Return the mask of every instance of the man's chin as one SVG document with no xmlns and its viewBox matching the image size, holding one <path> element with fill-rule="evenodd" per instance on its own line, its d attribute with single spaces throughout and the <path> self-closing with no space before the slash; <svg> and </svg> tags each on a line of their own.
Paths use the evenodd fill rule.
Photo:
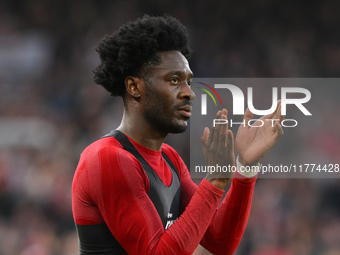
<svg viewBox="0 0 340 255">
<path fill-rule="evenodd" d="M 168 133 L 172 133 L 174 134 L 178 133 L 182 133 L 186 131 L 188 127 L 188 122 L 186 121 L 181 121 L 181 123 L 177 123 L 177 124 L 172 126 L 170 132 Z"/>
</svg>

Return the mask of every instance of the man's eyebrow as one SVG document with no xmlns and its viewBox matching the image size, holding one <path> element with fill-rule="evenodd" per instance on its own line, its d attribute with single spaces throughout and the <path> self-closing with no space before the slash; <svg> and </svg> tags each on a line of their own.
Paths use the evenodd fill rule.
<svg viewBox="0 0 340 255">
<path fill-rule="evenodd" d="M 189 74 L 190 78 L 193 78 L 193 73 L 191 72 L 187 73 L 182 71 L 171 71 L 165 74 L 166 75 L 177 75 L 179 76 Z"/>
</svg>

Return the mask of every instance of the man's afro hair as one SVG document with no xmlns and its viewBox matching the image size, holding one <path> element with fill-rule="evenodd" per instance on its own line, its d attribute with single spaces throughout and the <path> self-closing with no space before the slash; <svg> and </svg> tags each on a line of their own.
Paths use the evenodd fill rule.
<svg viewBox="0 0 340 255">
<path fill-rule="evenodd" d="M 113 96 L 124 96 L 125 92 L 125 88 L 124 81 L 126 76 L 140 76 L 144 64 L 157 61 L 157 53 L 168 51 L 180 51 L 186 58 L 190 58 L 191 50 L 188 44 L 188 34 L 184 25 L 179 22 L 176 18 L 167 15 L 159 17 L 151 17 L 145 14 L 143 17 L 120 27 L 118 31 L 111 36 L 107 35 L 103 38 L 96 50 L 99 54 L 102 63 L 94 70 L 94 81 L 98 84 L 103 86 Z"/>
</svg>

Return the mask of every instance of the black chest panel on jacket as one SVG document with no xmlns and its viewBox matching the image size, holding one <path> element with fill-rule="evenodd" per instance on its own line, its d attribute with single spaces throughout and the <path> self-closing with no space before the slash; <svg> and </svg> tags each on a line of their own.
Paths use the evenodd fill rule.
<svg viewBox="0 0 340 255">
<path fill-rule="evenodd" d="M 103 137 L 115 137 L 120 142 L 124 149 L 134 155 L 141 164 L 148 178 L 150 185 L 148 196 L 153 203 L 163 224 L 164 229 L 166 229 L 179 217 L 180 209 L 180 199 L 181 195 L 180 180 L 178 171 L 176 168 L 164 152 L 162 154 L 172 173 L 172 181 L 169 187 L 165 185 L 156 173 L 124 134 L 118 130 L 114 130 Z M 80 254 L 82 255 L 95 253 L 103 255 L 110 254 L 127 254 L 112 234 L 105 223 L 104 224 L 90 225 L 80 225 L 76 224 L 79 239 L 80 249 Z"/>
</svg>

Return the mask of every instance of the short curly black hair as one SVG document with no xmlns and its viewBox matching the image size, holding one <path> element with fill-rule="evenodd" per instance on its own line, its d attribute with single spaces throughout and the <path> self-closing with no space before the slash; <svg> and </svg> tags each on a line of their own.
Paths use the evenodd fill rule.
<svg viewBox="0 0 340 255">
<path fill-rule="evenodd" d="M 155 64 L 160 61 L 157 53 L 168 51 L 179 51 L 188 59 L 192 53 L 188 43 L 188 35 L 187 30 L 184 25 L 179 22 L 176 18 L 166 15 L 158 17 L 151 17 L 145 14 L 143 17 L 120 27 L 112 36 L 106 34 L 96 49 L 99 54 L 101 61 L 100 65 L 93 71 L 95 83 L 103 86 L 113 96 L 120 96 L 124 97 L 125 93 L 125 87 L 124 82 L 126 76 L 142 76 L 143 67 L 148 63 Z"/>
</svg>

